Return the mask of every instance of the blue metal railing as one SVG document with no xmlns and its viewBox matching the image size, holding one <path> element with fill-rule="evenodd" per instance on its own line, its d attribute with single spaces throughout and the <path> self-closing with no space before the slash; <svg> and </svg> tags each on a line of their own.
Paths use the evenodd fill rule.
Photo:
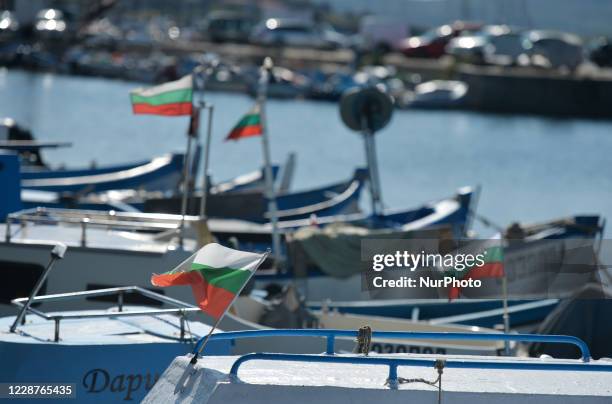
<svg viewBox="0 0 612 404">
<path fill-rule="evenodd" d="M 590 352 L 586 342 L 574 336 L 556 335 L 522 334 L 480 333 L 421 332 L 373 331 L 371 338 L 395 339 L 444 340 L 500 341 L 519 342 L 543 342 L 571 344 L 577 346 L 581 352 L 583 362 L 590 362 Z M 358 331 L 346 330 L 322 329 L 272 329 L 270 330 L 252 330 L 215 333 L 210 336 L 210 341 L 217 340 L 231 340 L 267 337 L 323 337 L 327 339 L 325 354 L 332 356 L 335 352 L 335 337 L 357 338 Z M 194 356 L 200 350 L 200 346 L 206 338 L 201 338 L 196 344 L 193 351 Z"/>
<path fill-rule="evenodd" d="M 301 362 L 318 363 L 353 364 L 378 365 L 384 365 L 389 367 L 387 382 L 392 389 L 398 385 L 397 367 L 402 366 L 436 367 L 439 359 L 415 358 L 399 358 L 356 356 L 340 356 L 293 354 L 254 353 L 241 356 L 233 364 L 230 371 L 231 376 L 237 377 L 239 368 L 244 362 L 256 360 Z M 597 371 L 612 372 L 612 365 L 604 364 L 604 365 L 585 363 L 556 363 L 516 361 L 490 361 L 459 359 L 447 359 L 442 362 L 444 368 L 475 369 L 533 370 L 582 371 Z"/>
</svg>

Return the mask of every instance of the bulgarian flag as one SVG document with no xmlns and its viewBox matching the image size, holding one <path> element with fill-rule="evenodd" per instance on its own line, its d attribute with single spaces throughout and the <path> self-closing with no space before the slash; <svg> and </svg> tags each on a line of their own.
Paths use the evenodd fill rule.
<svg viewBox="0 0 612 404">
<path fill-rule="evenodd" d="M 141 88 L 131 91 L 130 96 L 134 114 L 148 114 L 168 116 L 192 115 L 192 100 L 193 92 L 191 75 L 187 75 L 179 80 L 162 84 L 158 86 L 147 88 Z"/>
<path fill-rule="evenodd" d="M 484 254 L 483 265 L 477 265 L 464 269 L 460 271 L 454 268 L 446 269 L 443 275 L 453 277 L 457 279 L 501 278 L 505 275 L 503 263 L 504 256 L 503 251 L 503 239 L 498 235 L 491 239 L 475 242 L 467 248 L 462 250 L 461 253 L 475 255 L 480 254 Z M 460 296 L 461 288 L 457 287 L 450 287 L 448 293 L 449 300 L 455 299 Z"/>
<path fill-rule="evenodd" d="M 259 103 L 256 103 L 247 113 L 235 126 L 228 135 L 225 140 L 236 140 L 247 137 L 263 135 L 263 127 L 261 121 L 261 112 Z"/>
<path fill-rule="evenodd" d="M 198 306 L 207 314 L 217 319 L 221 318 L 265 258 L 267 253 L 261 254 L 244 252 L 227 248 L 215 243 L 206 245 L 176 268 L 169 272 L 161 274 L 154 274 L 151 279 L 151 283 L 155 286 L 164 287 L 180 285 L 190 285 Z"/>
</svg>

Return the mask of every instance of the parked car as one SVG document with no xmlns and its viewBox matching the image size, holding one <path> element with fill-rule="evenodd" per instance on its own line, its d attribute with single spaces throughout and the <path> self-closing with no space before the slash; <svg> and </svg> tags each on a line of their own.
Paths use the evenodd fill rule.
<svg viewBox="0 0 612 404">
<path fill-rule="evenodd" d="M 534 30 L 527 33 L 524 40 L 523 45 L 525 53 L 522 64 L 552 69 L 566 68 L 573 72 L 583 61 L 583 44 L 581 38 L 573 34 L 563 32 Z"/>
<path fill-rule="evenodd" d="M 0 38 L 13 37 L 19 28 L 19 24 L 14 15 L 11 11 L 5 10 L 0 10 Z"/>
<path fill-rule="evenodd" d="M 214 42 L 247 42 L 251 32 L 258 21 L 258 17 L 241 12 L 229 11 L 213 11 L 207 15 L 203 25 L 204 36 L 208 39 Z"/>
<path fill-rule="evenodd" d="M 346 37 L 335 30 L 329 24 L 316 24 L 307 20 L 292 19 L 270 18 L 257 25 L 253 30 L 250 37 L 250 41 L 255 44 L 319 48 L 324 49 L 334 49 L 347 46 L 349 41 Z"/>
<path fill-rule="evenodd" d="M 38 12 L 36 17 L 36 21 L 34 25 L 35 30 L 39 35 L 48 36 L 56 36 L 63 35 L 67 29 L 67 22 L 64 13 L 58 9 L 48 8 L 50 9 L 43 9 Z"/>
<path fill-rule="evenodd" d="M 516 64 L 519 57 L 524 51 L 523 44 L 523 36 L 520 29 L 511 27 L 504 25 L 489 25 L 483 27 L 481 30 L 474 33 L 464 34 L 452 39 L 446 47 L 446 53 L 452 55 L 459 61 L 467 63 L 482 64 L 492 64 L 508 66 Z"/>
<path fill-rule="evenodd" d="M 604 37 L 600 37 L 591 42 L 589 46 L 589 56 L 592 61 L 596 64 L 601 67 L 612 67 L 612 43 L 609 38 Z"/>
<path fill-rule="evenodd" d="M 482 24 L 464 22 L 460 21 L 454 23 L 441 26 L 430 30 L 421 35 L 408 38 L 402 41 L 400 45 L 400 51 L 406 56 L 413 57 L 438 58 L 445 54 L 445 49 L 450 40 L 458 36 L 463 33 L 474 32 L 481 28 Z"/>
<path fill-rule="evenodd" d="M 362 48 L 368 50 L 377 50 L 387 52 L 399 49 L 402 42 L 408 35 L 408 25 L 405 21 L 377 16 L 372 15 L 363 17 L 360 22 L 359 35 L 363 40 Z"/>
</svg>

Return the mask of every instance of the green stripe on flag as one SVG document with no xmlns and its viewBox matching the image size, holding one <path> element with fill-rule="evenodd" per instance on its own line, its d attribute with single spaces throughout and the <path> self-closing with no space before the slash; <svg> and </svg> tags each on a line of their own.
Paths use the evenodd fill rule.
<svg viewBox="0 0 612 404">
<path fill-rule="evenodd" d="M 252 275 L 249 270 L 226 268 L 215 268 L 202 264 L 192 263 L 191 269 L 199 271 L 206 281 L 208 283 L 216 287 L 224 289 L 236 295 Z"/>
<path fill-rule="evenodd" d="M 500 246 L 494 246 L 487 249 L 486 248 L 484 255 L 484 259 L 485 263 L 500 262 L 504 261 L 503 260 L 503 248 Z"/>
<path fill-rule="evenodd" d="M 249 126 L 259 125 L 260 123 L 260 115 L 258 114 L 251 114 L 249 115 L 245 115 L 238 123 L 235 127 L 235 129 L 244 127 Z"/>
<path fill-rule="evenodd" d="M 190 102 L 192 101 L 192 89 L 181 89 L 179 90 L 170 91 L 153 96 L 144 96 L 134 93 L 130 94 L 131 98 L 131 102 L 134 104 L 143 103 L 149 104 L 154 106 L 177 103 Z"/>
</svg>

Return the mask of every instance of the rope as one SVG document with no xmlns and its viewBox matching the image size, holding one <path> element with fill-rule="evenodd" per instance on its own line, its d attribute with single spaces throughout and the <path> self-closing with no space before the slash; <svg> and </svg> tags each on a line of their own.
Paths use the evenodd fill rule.
<svg viewBox="0 0 612 404">
<path fill-rule="evenodd" d="M 357 343 L 353 352 L 359 354 L 368 355 L 371 349 L 371 345 L 372 331 L 371 327 L 367 326 L 362 326 L 358 331 L 356 342 Z"/>
<path fill-rule="evenodd" d="M 184 312 L 182 312 L 182 316 L 184 317 L 186 327 L 188 335 L 189 335 L 189 341 L 191 344 L 191 348 L 192 350 L 195 349 L 195 342 L 196 340 L 193 335 L 190 328 L 190 322 L 188 317 L 186 313 Z"/>
<path fill-rule="evenodd" d="M 471 214 L 473 218 L 479 221 L 485 226 L 491 228 L 503 234 L 505 232 L 505 228 L 484 216 L 471 209 L 470 208 L 469 214 Z"/>
<path fill-rule="evenodd" d="M 398 384 L 419 383 L 423 383 L 434 387 L 438 386 L 438 398 L 437 403 L 440 404 L 442 403 L 442 391 L 441 387 L 442 383 L 442 378 L 443 370 L 445 366 L 445 359 L 437 359 L 434 365 L 438 373 L 438 377 L 432 381 L 421 378 L 415 378 L 409 379 L 400 377 L 399 376 L 397 380 Z M 389 381 L 384 384 L 388 385 Z"/>
</svg>

